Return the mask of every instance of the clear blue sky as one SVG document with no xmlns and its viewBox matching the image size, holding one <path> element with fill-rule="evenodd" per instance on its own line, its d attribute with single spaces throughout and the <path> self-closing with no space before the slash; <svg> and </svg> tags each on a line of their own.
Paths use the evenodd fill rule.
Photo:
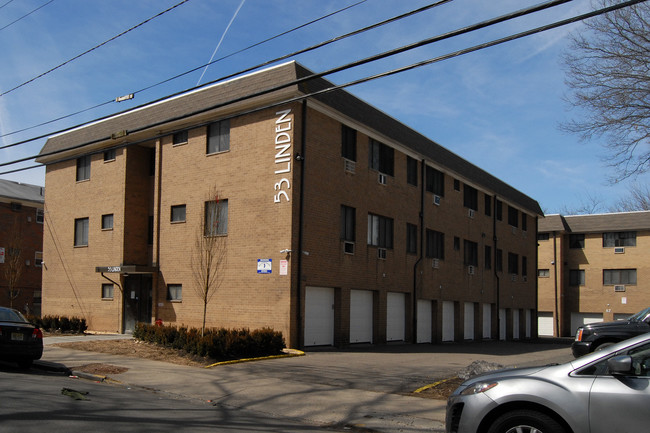
<svg viewBox="0 0 650 433">
<path fill-rule="evenodd" d="M 606 206 L 612 205 L 630 188 L 628 181 L 612 187 L 605 182 L 610 170 L 603 161 L 606 153 L 599 141 L 585 143 L 557 129 L 560 122 L 573 114 L 562 97 L 566 92 L 560 54 L 567 48 L 567 33 L 582 28 L 575 24 L 351 88 L 347 90 L 537 200 L 547 213 L 556 213 L 564 207 L 573 208 L 588 196 L 597 198 Z M 204 69 L 138 94 L 133 101 L 110 104 L 55 123 L 16 134 L 4 135 L 132 93 L 208 62 L 221 39 L 215 58 L 223 57 L 359 1 L 355 0 L 219 0 L 192 0 L 115 40 L 22 87 L 0 97 L 0 141 L 1 146 L 95 119 L 197 85 Z M 0 94 L 90 49 L 174 5 L 181 0 L 119 0 L 103 1 L 69 0 L 0 0 Z M 315 71 L 320 71 L 538 3 L 538 0 L 456 0 L 420 14 L 292 59 Z M 202 77 L 201 84 L 430 3 L 418 0 L 368 0 L 348 10 L 211 65 Z M 589 0 L 576 0 L 565 5 L 327 77 L 338 84 L 461 49 L 590 10 Z M 41 140 L 0 151 L 1 162 L 38 154 L 45 140 Z M 5 179 L 44 185 L 44 168 L 0 176 Z M 32 165 L 33 161 L 20 165 L 0 167 L 0 171 Z M 648 175 L 635 181 L 648 183 Z M 12 23 L 40 6 L 44 7 Z"/>
</svg>

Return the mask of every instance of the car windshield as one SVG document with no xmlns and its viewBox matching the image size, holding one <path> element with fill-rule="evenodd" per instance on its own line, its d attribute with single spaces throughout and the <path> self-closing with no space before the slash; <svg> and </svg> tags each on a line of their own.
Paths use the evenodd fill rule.
<svg viewBox="0 0 650 433">
<path fill-rule="evenodd" d="M 628 318 L 629 321 L 643 321 L 650 313 L 650 307 L 649 307 L 633 315 Z"/>
<path fill-rule="evenodd" d="M 2 308 L 0 311 L 0 321 L 11 322 L 28 322 L 21 313 L 12 309 Z"/>
</svg>

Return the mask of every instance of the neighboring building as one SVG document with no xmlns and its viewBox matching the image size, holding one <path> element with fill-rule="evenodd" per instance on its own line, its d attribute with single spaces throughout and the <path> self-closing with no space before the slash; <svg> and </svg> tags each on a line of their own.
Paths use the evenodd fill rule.
<svg viewBox="0 0 650 433">
<path fill-rule="evenodd" d="M 201 327 L 203 307 L 192 269 L 196 235 L 220 236 L 228 244 L 223 278 L 207 308 L 207 326 L 273 328 L 282 332 L 291 347 L 393 341 L 429 342 L 491 338 L 524 338 L 536 335 L 536 282 L 535 277 L 537 217 L 543 215 L 537 202 L 341 89 L 306 97 L 310 93 L 333 87 L 322 78 L 306 80 L 313 73 L 292 62 L 141 106 L 48 139 L 37 161 L 46 163 L 48 226 L 57 236 L 45 238 L 44 313 L 83 315 L 92 330 L 129 332 L 137 321 L 161 320 L 165 323 Z"/>
<path fill-rule="evenodd" d="M 42 275 L 44 203 L 44 188 L 40 186 L 19 183 L 0 179 L 0 306 L 11 307 L 24 313 L 40 315 L 41 311 L 41 280 Z"/>
<path fill-rule="evenodd" d="M 575 216 L 550 215 L 539 220 L 538 237 L 539 250 L 538 263 L 539 311 L 538 325 L 539 335 L 572 336 L 580 325 L 595 322 L 619 320 L 650 306 L 650 211 Z"/>
</svg>

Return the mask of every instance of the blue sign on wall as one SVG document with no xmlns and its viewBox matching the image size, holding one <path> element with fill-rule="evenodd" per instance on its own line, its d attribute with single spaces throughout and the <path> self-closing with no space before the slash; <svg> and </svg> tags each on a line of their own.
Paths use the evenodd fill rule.
<svg viewBox="0 0 650 433">
<path fill-rule="evenodd" d="M 258 259 L 257 262 L 257 273 L 260 274 L 268 274 L 272 273 L 272 259 Z"/>
</svg>

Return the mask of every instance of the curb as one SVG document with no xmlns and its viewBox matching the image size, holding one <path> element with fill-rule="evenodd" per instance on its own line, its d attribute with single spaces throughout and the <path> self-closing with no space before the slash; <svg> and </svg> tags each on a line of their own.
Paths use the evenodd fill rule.
<svg viewBox="0 0 650 433">
<path fill-rule="evenodd" d="M 265 360 L 273 359 L 288 358 L 292 357 L 305 356 L 305 352 L 300 351 L 295 349 L 282 349 L 285 354 L 281 355 L 275 355 L 262 357 L 252 358 L 245 358 L 227 361 L 218 362 L 213 364 L 208 365 L 202 368 L 210 368 L 223 365 L 235 364 L 249 362 Z"/>
</svg>

